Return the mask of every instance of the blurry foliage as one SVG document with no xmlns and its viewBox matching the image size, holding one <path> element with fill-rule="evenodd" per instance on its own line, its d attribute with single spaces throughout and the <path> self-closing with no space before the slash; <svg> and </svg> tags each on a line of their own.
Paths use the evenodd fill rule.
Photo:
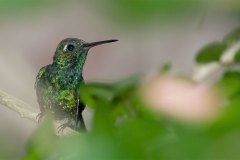
<svg viewBox="0 0 240 160">
<path fill-rule="evenodd" d="M 44 8 L 58 4 L 56 3 L 52 3 L 57 1 L 53 0 L 54 1 L 45 0 L 0 0 L 0 10 L 1 16 L 7 16 L 11 15 L 18 16 L 22 14 L 25 15 L 25 14 L 30 12 L 32 13 L 38 11 L 36 10 L 41 10 Z"/>
<path fill-rule="evenodd" d="M 112 0 L 67 0 L 69 1 L 61 0 L 0 0 L 0 10 L 1 16 L 7 16 L 12 15 L 17 17 L 20 15 L 33 15 L 39 11 L 44 12 L 46 8 L 53 9 L 57 8 L 61 4 L 68 7 L 71 7 L 71 5 L 82 5 L 89 4 L 97 14 L 101 13 L 105 17 L 118 26 L 125 28 L 140 29 L 153 24 L 152 22 L 161 23 L 167 21 L 172 21 L 183 22 L 182 16 L 194 16 L 201 12 L 205 13 L 209 11 L 229 11 L 235 15 L 239 14 L 240 9 L 238 0 L 215 0 L 210 2 L 207 0 L 118 0 L 120 1 Z M 61 12 L 62 8 L 60 8 L 59 12 Z"/>
<path fill-rule="evenodd" d="M 167 63 L 163 65 L 162 65 L 160 69 L 160 73 L 167 73 L 172 70 L 170 69 L 172 68 L 171 63 Z"/>
<path fill-rule="evenodd" d="M 213 62 L 219 62 L 222 55 L 227 49 L 238 42 L 239 44 L 240 36 L 240 29 L 236 29 L 225 37 L 224 38 L 222 41 L 223 42 L 215 42 L 210 44 L 206 46 L 198 52 L 195 59 L 197 63 L 203 64 Z M 235 62 L 233 63 L 239 63 L 240 61 L 240 49 L 235 56 L 234 59 Z"/>
<path fill-rule="evenodd" d="M 112 0 L 78 0 L 80 1 L 75 0 L 71 0 L 67 1 L 63 0 L 50 0 L 52 1 L 46 0 L 0 0 L 0 11 L 1 15 L 6 15 L 4 16 L 12 15 L 16 16 L 29 14 L 29 12 L 34 13 L 39 10 L 43 11 L 47 8 L 56 8 L 59 4 L 63 4 L 66 6 L 77 5 L 81 5 L 86 2 L 90 4 L 98 13 L 102 13 L 104 17 L 107 17 L 114 22 L 123 26 L 127 26 L 127 27 L 131 26 L 140 28 L 145 25 L 146 25 L 151 21 L 160 21 L 161 18 L 169 19 L 169 20 L 184 14 L 185 12 L 193 11 L 200 6 L 202 0 L 122 0 L 118 1 Z"/>
<path fill-rule="evenodd" d="M 112 0 L 90 0 L 91 4 L 99 13 L 103 13 L 104 17 L 108 17 L 112 22 L 124 28 L 131 29 L 129 28 L 135 29 L 144 28 L 147 26 L 156 25 L 157 23 L 164 24 L 167 22 L 172 22 L 172 21 L 180 23 L 184 23 L 184 17 L 190 17 L 198 15 L 199 13 L 204 15 L 208 13 L 215 12 L 225 12 L 225 13 L 239 16 L 240 7 L 239 0 L 210 0 L 212 1 L 206 0 L 122 0 L 118 1 Z"/>
<path fill-rule="evenodd" d="M 17 138 L 13 140 L 8 138 L 3 139 L 2 137 L 1 137 L 0 152 L 0 159 L 8 159 L 6 160 L 19 159 L 23 154 L 19 151 L 19 147 L 23 147 L 21 145 L 17 146 L 16 145 L 16 140 Z M 6 137 L 8 136 L 6 135 L 2 135 L 0 136 Z"/>
<path fill-rule="evenodd" d="M 132 159 L 170 159 L 185 160 L 189 159 L 200 160 L 207 160 L 218 159 L 225 160 L 240 159 L 240 154 L 238 150 L 240 145 L 240 72 L 226 69 L 225 73 L 218 79 L 214 85 L 223 93 L 224 100 L 221 106 L 223 111 L 216 119 L 211 122 L 205 123 L 198 125 L 191 125 L 168 118 L 153 112 L 142 100 L 139 95 L 139 90 L 143 84 L 139 82 L 141 78 L 137 76 L 114 83 L 88 83 L 80 87 L 81 98 L 86 104 L 94 110 L 92 127 L 88 132 L 73 136 L 59 138 L 55 136 L 51 124 L 51 120 L 47 120 L 43 125 L 36 130 L 29 142 L 25 159 L 29 160 L 36 159 L 61 159 L 66 160 L 79 159 L 90 160 L 97 159 L 101 160 Z M 204 57 L 207 62 L 216 61 L 220 58 L 214 59 L 211 52 L 216 55 L 220 54 L 221 50 L 216 50 L 211 48 L 208 51 L 205 47 Z M 169 69 L 169 64 L 163 67 Z"/>
<path fill-rule="evenodd" d="M 152 23 L 149 22 L 161 22 L 164 20 L 177 20 L 181 16 L 185 15 L 188 13 L 196 12 L 196 10 L 202 7 L 202 0 L 122 0 L 118 1 L 112 0 L 104 0 L 100 1 L 96 0 L 92 0 L 92 6 L 96 6 L 96 10 L 101 11 L 105 16 L 110 18 L 114 23 L 119 24 L 124 27 L 128 27 L 141 28 Z M 192 14 L 187 14 L 190 15 Z"/>
<path fill-rule="evenodd" d="M 236 71 L 227 71 L 229 72 L 225 72 L 221 80 L 219 80 L 217 84 L 216 84 L 221 91 L 222 89 L 222 93 L 224 93 L 224 97 L 225 96 L 229 98 L 232 98 L 239 94 L 240 88 L 240 72 Z"/>
<path fill-rule="evenodd" d="M 139 77 L 134 77 L 114 83 L 88 83 L 80 87 L 81 99 L 94 110 L 92 128 L 86 133 L 80 133 L 79 135 L 60 138 L 54 135 L 53 127 L 51 125 L 51 117 L 44 122 L 35 132 L 32 136 L 26 148 L 25 160 L 50 159 L 61 159 L 65 160 L 80 159 L 88 160 L 96 159 L 100 160 L 133 159 L 170 159 L 185 160 L 189 159 L 200 160 L 204 159 L 208 160 L 217 159 L 225 160 L 234 159 L 240 159 L 239 146 L 240 148 L 240 71 L 235 71 L 227 70 L 215 85 L 224 95 L 223 112 L 214 122 L 208 123 L 201 125 L 189 125 L 175 121 L 152 112 L 142 101 L 139 95 L 140 81 Z M 108 16 L 119 23 L 126 24 L 131 24 L 138 27 L 148 23 L 149 21 L 158 19 L 162 17 L 174 18 L 175 16 L 184 14 L 190 10 L 196 9 L 202 6 L 203 1 L 197 0 L 123 0 L 119 1 L 109 0 L 93 0 L 90 2 L 99 8 Z M 218 42 L 208 45 L 199 52 L 196 57 L 196 63 L 203 63 L 218 62 L 221 55 L 229 46 L 239 41 L 240 35 L 240 31 L 236 30 L 224 38 L 222 42 Z M 28 10 L 32 10 L 54 4 L 52 1 L 42 0 L 0 0 L 0 13 L 11 13 Z M 10 155 L 7 151 L 3 150 L 5 144 L 1 143 L 0 156 L 5 156 Z M 240 60 L 240 51 L 235 57 L 236 65 Z M 166 64 L 162 69 L 163 72 L 169 70 L 170 66 Z"/>
<path fill-rule="evenodd" d="M 199 63 L 207 63 L 215 61 L 217 61 L 215 62 L 219 61 L 222 54 L 226 49 L 227 48 L 225 44 L 219 43 L 213 43 L 209 45 L 204 48 L 200 51 L 199 52 L 196 57 L 196 61 Z"/>
<path fill-rule="evenodd" d="M 52 117 L 51 115 L 47 115 L 47 119 L 45 119 L 44 123 L 42 123 L 38 130 L 34 132 L 31 138 L 33 140 L 28 144 L 27 148 L 29 152 L 28 153 L 25 159 L 45 159 L 53 152 L 56 145 L 55 144 L 57 141 L 58 137 L 55 135 L 52 121 Z"/>
</svg>

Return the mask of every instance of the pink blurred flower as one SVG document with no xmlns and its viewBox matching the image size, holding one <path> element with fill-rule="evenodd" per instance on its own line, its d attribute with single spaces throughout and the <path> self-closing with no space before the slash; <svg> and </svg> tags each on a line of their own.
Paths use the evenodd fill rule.
<svg viewBox="0 0 240 160">
<path fill-rule="evenodd" d="M 218 111 L 218 104 L 217 106 L 218 98 L 217 93 L 213 89 L 206 85 L 202 84 L 196 84 L 192 82 L 183 79 L 164 76 L 158 76 L 149 81 L 143 88 L 143 93 L 146 101 L 152 109 L 159 112 L 164 115 L 183 120 L 188 121 L 206 121 L 214 118 Z"/>
</svg>

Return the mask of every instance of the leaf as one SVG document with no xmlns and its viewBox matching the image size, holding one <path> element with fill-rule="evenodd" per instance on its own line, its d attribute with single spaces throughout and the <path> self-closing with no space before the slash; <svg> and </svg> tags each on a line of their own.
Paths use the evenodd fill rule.
<svg viewBox="0 0 240 160">
<path fill-rule="evenodd" d="M 163 131 L 161 123 L 156 121 L 138 117 L 129 121 L 115 131 L 114 136 L 120 147 L 120 148 L 124 153 L 125 158 L 123 159 L 159 159 L 160 157 L 161 152 L 159 152 L 160 147 L 159 149 L 158 147 L 162 144 L 157 140 L 164 135 L 162 133 Z"/>
<path fill-rule="evenodd" d="M 82 84 L 79 89 L 79 92 L 81 100 L 82 101 L 90 107 L 96 108 L 97 107 L 101 106 L 101 104 L 103 101 L 106 102 L 111 101 L 114 95 L 113 88 L 112 84 L 100 83 L 85 83 L 87 84 Z"/>
<path fill-rule="evenodd" d="M 139 80 L 139 77 L 137 76 L 133 76 L 133 77 L 123 80 L 113 83 L 108 84 L 106 83 L 87 83 L 80 86 L 79 91 L 81 99 L 84 103 L 91 106 L 91 107 L 95 107 L 99 105 L 98 102 L 102 101 L 110 103 L 113 103 L 113 99 L 114 101 L 116 97 L 121 97 L 127 94 L 132 93 L 134 92 Z"/>
<path fill-rule="evenodd" d="M 239 92 L 240 92 L 240 72 L 234 71 L 229 71 L 224 74 L 222 79 L 217 82 L 216 85 L 224 95 L 225 96 L 229 98 L 233 97 L 235 95 Z"/>
<path fill-rule="evenodd" d="M 207 63 L 219 61 L 220 58 L 224 51 L 226 50 L 227 46 L 225 44 L 217 42 L 210 44 L 205 47 L 199 51 L 195 59 L 197 63 Z"/>
<path fill-rule="evenodd" d="M 131 77 L 127 79 L 122 80 L 113 84 L 114 88 L 114 94 L 115 98 L 117 96 L 128 94 L 130 91 L 133 95 L 133 93 L 135 90 L 139 82 L 139 76 L 135 76 Z"/>
<path fill-rule="evenodd" d="M 91 133 L 79 135 L 71 137 L 67 137 L 58 141 L 56 148 L 56 154 L 59 157 L 54 159 L 67 160 L 110 160 L 119 159 L 121 158 L 118 158 L 122 156 L 121 151 L 114 140 L 111 136 L 105 133 L 104 134 L 100 134 L 96 132 L 92 133 Z"/>
<path fill-rule="evenodd" d="M 227 134 L 228 134 L 237 130 L 239 130 L 240 124 L 240 103 L 240 94 L 230 101 L 230 102 L 225 108 L 222 113 L 219 117 L 209 128 L 209 133 L 215 137 L 220 136 Z"/>
<path fill-rule="evenodd" d="M 33 15 L 44 9 L 46 9 L 46 7 L 55 7 L 61 3 L 63 2 L 55 3 L 53 1 L 41 0 L 33 0 L 35 1 L 29 0 L 10 0 L 12 1 L 5 0 L 1 0 L 0 3 L 0 16 L 21 15 L 23 16 L 30 13 Z"/>
<path fill-rule="evenodd" d="M 50 156 L 51 155 L 53 151 L 55 146 L 55 142 L 57 141 L 57 137 L 54 132 L 53 123 L 53 117 L 49 114 L 48 114 L 41 125 L 40 126 L 33 134 L 30 140 L 27 145 L 27 153 L 25 159 L 26 160 L 34 160 L 43 159 Z"/>
<path fill-rule="evenodd" d="M 118 1 L 112 0 L 106 0 L 98 1 L 100 0 L 89 1 L 98 7 L 96 9 L 105 14 L 105 16 L 110 18 L 113 22 L 118 24 L 118 26 L 122 26 L 128 29 L 145 29 L 146 26 L 151 26 L 152 22 L 161 22 L 166 20 L 171 21 L 175 20 L 179 17 L 183 16 L 187 13 L 193 8 L 199 8 L 203 3 L 199 0 L 194 0 L 194 2 L 191 0 L 122 0 Z"/>
<path fill-rule="evenodd" d="M 165 64 L 161 66 L 160 71 L 160 73 L 167 73 L 171 70 L 171 66 L 172 67 L 170 63 L 165 63 Z"/>
<path fill-rule="evenodd" d="M 3 134 L 1 134 L 0 141 L 1 141 L 0 148 L 0 159 L 12 160 L 17 159 L 22 156 L 22 149 L 18 147 L 22 147 L 22 144 L 18 144 L 17 142 L 19 142 L 17 138 L 19 137 L 13 138 L 9 138 L 11 137 L 6 136 Z"/>
<path fill-rule="evenodd" d="M 234 58 L 235 62 L 240 63 L 240 50 L 238 51 L 236 52 L 238 53 L 236 53 Z"/>
<path fill-rule="evenodd" d="M 219 138 L 215 140 L 212 144 L 208 146 L 208 149 L 207 154 L 208 160 L 236 160 L 240 159 L 240 154 L 239 150 L 240 146 L 240 132 L 238 131 L 234 131 L 236 132 L 232 132 L 228 133 L 222 137 Z"/>
</svg>

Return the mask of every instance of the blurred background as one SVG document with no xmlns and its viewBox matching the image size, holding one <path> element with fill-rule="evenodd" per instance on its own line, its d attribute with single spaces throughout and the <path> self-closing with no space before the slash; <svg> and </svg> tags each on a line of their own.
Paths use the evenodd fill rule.
<svg viewBox="0 0 240 160">
<path fill-rule="evenodd" d="M 215 41 L 220 41 L 223 36 L 239 26 L 240 22 L 239 20 L 240 2 L 237 0 L 214 0 L 210 1 L 200 0 L 123 0 L 119 1 L 109 0 L 53 0 L 49 1 L 45 0 L 0 0 L 0 90 L 12 95 L 24 101 L 33 107 L 38 108 L 34 87 L 35 78 L 40 68 L 52 62 L 52 58 L 58 43 L 63 39 L 70 37 L 74 37 L 82 39 L 88 42 L 116 38 L 120 42 L 100 46 L 90 50 L 84 69 L 84 77 L 86 81 L 100 81 L 109 82 L 130 76 L 134 74 L 145 73 L 157 70 L 165 63 L 171 63 L 175 72 L 186 74 L 191 74 L 194 64 L 194 56 L 199 49 L 210 42 Z M 1 143 L 0 150 L 10 150 L 15 153 L 13 159 L 24 154 L 24 146 L 27 140 L 37 125 L 28 120 L 22 118 L 17 114 L 6 108 L 0 105 L 0 138 Z M 84 117 L 89 120 L 89 113 L 85 110 Z"/>
</svg>

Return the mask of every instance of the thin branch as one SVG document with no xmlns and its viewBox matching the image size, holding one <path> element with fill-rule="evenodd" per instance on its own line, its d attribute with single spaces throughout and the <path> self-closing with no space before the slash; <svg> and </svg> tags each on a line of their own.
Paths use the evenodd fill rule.
<svg viewBox="0 0 240 160">
<path fill-rule="evenodd" d="M 0 90 L 0 104 L 1 104 L 6 107 L 17 113 L 23 118 L 29 119 L 30 120 L 36 123 L 38 123 L 37 118 L 36 118 L 39 112 L 39 110 L 35 109 L 26 103 L 4 92 Z M 75 131 L 68 127 L 64 129 L 63 132 L 60 133 L 56 132 L 57 135 L 64 135 L 75 134 L 79 133 Z M 60 122 L 56 122 L 54 123 L 55 129 L 62 124 Z"/>
<path fill-rule="evenodd" d="M 200 82 L 206 79 L 214 73 L 218 71 L 222 68 L 227 65 L 230 65 L 234 63 L 234 58 L 236 54 L 240 49 L 240 41 L 235 43 L 227 49 L 226 50 L 222 55 L 219 62 L 214 62 L 207 64 L 202 65 L 198 65 L 194 68 L 192 76 L 192 79 L 197 82 Z"/>
<path fill-rule="evenodd" d="M 197 82 L 201 82 L 206 79 L 214 73 L 222 68 L 222 65 L 218 62 L 214 62 L 212 63 L 201 65 L 196 66 L 193 71 L 192 78 L 193 80 Z"/>
<path fill-rule="evenodd" d="M 240 49 L 240 41 L 234 44 L 224 52 L 222 56 L 221 55 L 220 63 L 224 65 L 232 64 L 234 62 L 234 58 L 236 54 Z"/>
</svg>

